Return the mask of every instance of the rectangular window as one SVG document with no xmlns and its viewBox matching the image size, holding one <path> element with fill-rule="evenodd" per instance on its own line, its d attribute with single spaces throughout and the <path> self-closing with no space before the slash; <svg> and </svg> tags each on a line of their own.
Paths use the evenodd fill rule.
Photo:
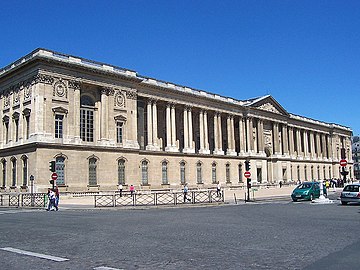
<svg viewBox="0 0 360 270">
<path fill-rule="evenodd" d="M 29 137 L 30 129 L 30 116 L 26 116 L 25 118 L 26 124 L 26 139 L 30 138 Z"/>
<path fill-rule="evenodd" d="M 55 117 L 55 138 L 63 138 L 63 115 L 60 115 L 56 114 Z"/>
<path fill-rule="evenodd" d="M 16 182 L 16 176 L 17 172 L 15 171 L 17 171 L 16 164 L 16 160 L 13 160 L 12 163 L 13 163 L 12 166 L 13 164 L 12 171 L 12 187 L 15 187 L 16 185 L 17 180 Z"/>
<path fill-rule="evenodd" d="M 94 120 L 94 111 L 90 109 L 86 109 L 82 108 L 81 111 L 80 118 L 81 116 L 80 131 L 81 140 L 89 142 L 93 142 L 93 136 L 94 128 L 93 124 Z"/>
<path fill-rule="evenodd" d="M 27 159 L 25 159 L 27 158 L 23 159 L 23 186 L 27 186 L 27 178 L 28 172 L 27 163 Z"/>
<path fill-rule="evenodd" d="M 9 123 L 7 122 L 5 122 L 5 142 L 8 143 L 9 141 Z"/>
<path fill-rule="evenodd" d="M 121 122 L 117 122 L 116 124 L 117 136 L 117 143 L 122 144 L 123 142 L 123 124 L 125 123 Z"/>
<path fill-rule="evenodd" d="M 15 141 L 17 142 L 19 139 L 19 119 L 16 119 L 15 122 Z"/>
<path fill-rule="evenodd" d="M 168 184 L 168 180 L 167 167 L 167 163 L 163 163 L 162 166 L 162 184 Z"/>
<path fill-rule="evenodd" d="M 7 186 L 6 185 L 6 161 L 4 161 L 2 162 L 3 168 L 2 173 L 3 187 Z"/>
</svg>

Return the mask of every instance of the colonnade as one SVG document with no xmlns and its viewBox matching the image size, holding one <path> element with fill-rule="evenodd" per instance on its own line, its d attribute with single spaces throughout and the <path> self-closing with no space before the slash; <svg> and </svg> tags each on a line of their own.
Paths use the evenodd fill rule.
<svg viewBox="0 0 360 270">
<path fill-rule="evenodd" d="M 227 113 L 222 111 L 210 110 L 172 103 L 165 103 L 158 100 L 147 99 L 147 115 L 146 119 L 147 123 L 147 139 L 146 150 L 174 152 L 226 155 L 232 156 L 251 155 L 276 156 L 286 156 L 303 159 L 330 159 L 333 155 L 331 138 L 330 134 L 323 132 L 300 127 L 298 126 L 274 119 L 268 119 L 248 113 L 240 114 Z M 165 125 L 166 139 L 163 147 L 159 136 L 158 125 L 159 117 L 158 104 L 165 107 Z M 181 120 L 178 114 L 182 114 Z"/>
</svg>

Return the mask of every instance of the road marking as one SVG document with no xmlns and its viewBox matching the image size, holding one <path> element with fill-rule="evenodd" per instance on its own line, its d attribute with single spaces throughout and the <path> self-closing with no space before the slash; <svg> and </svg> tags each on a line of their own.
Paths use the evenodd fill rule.
<svg viewBox="0 0 360 270">
<path fill-rule="evenodd" d="M 5 214 L 12 214 L 25 213 L 34 212 L 38 212 L 40 211 L 36 209 L 32 210 L 31 209 L 27 210 L 4 210 L 0 211 L 0 215 Z"/>
<path fill-rule="evenodd" d="M 3 250 L 20 254 L 25 255 L 41 258 L 50 260 L 58 262 L 68 261 L 69 259 L 59 257 L 48 255 L 37 253 L 27 251 L 14 248 L 9 247 L 0 248 L 2 250 Z"/>
<path fill-rule="evenodd" d="M 121 269 L 108 267 L 102 266 L 98 267 L 92 269 L 96 270 L 123 270 Z"/>
</svg>

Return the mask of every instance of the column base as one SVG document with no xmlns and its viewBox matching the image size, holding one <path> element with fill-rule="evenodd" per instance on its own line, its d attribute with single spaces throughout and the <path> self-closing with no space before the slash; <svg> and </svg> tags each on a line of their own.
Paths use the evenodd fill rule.
<svg viewBox="0 0 360 270">
<path fill-rule="evenodd" d="M 179 152 L 179 149 L 175 146 L 167 146 L 166 148 L 165 146 L 165 151 L 168 152 Z"/>
<path fill-rule="evenodd" d="M 146 148 L 146 150 L 155 151 L 160 151 L 160 147 L 158 146 L 151 145 L 147 145 Z"/>
<path fill-rule="evenodd" d="M 236 152 L 233 150 L 227 150 L 226 155 L 231 156 L 237 156 L 237 152 Z"/>
<path fill-rule="evenodd" d="M 195 149 L 191 148 L 184 148 L 183 151 L 183 153 L 195 153 Z"/>
<path fill-rule="evenodd" d="M 206 149 L 200 149 L 199 152 L 201 154 L 210 154 L 210 150 Z"/>
<path fill-rule="evenodd" d="M 224 151 L 222 150 L 214 150 L 213 154 L 214 152 L 214 155 L 224 155 Z"/>
</svg>

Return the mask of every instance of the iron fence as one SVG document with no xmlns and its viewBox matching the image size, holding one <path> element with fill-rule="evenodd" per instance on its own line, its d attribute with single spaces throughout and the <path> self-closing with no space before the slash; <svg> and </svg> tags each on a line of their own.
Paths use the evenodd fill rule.
<svg viewBox="0 0 360 270">
<path fill-rule="evenodd" d="M 15 207 L 45 207 L 47 202 L 47 198 L 46 193 L 34 193 L 32 194 L 28 193 L 24 193 L 22 194 L 0 194 L 0 206 Z"/>
<path fill-rule="evenodd" d="M 110 207 L 133 206 L 145 206 L 168 205 L 195 204 L 208 203 L 215 203 L 224 202 L 224 193 L 222 190 L 219 195 L 215 190 L 192 190 L 194 191 L 189 191 L 186 195 L 182 192 L 141 192 L 133 194 L 127 193 L 118 194 L 98 195 L 94 195 L 95 199 L 95 207 Z"/>
</svg>

